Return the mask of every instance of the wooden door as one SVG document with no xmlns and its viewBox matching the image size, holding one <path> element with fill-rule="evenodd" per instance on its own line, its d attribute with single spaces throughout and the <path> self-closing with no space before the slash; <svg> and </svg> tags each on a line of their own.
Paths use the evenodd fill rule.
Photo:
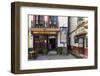
<svg viewBox="0 0 100 76">
<path fill-rule="evenodd" d="M 84 54 L 84 37 L 80 37 L 79 40 L 79 54 Z"/>
</svg>

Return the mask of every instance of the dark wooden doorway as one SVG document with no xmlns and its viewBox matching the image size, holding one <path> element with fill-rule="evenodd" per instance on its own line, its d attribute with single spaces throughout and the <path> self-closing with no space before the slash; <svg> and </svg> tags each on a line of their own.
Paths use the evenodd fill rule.
<svg viewBox="0 0 100 76">
<path fill-rule="evenodd" d="M 51 38 L 50 40 L 49 38 L 49 43 L 50 41 L 49 45 L 51 45 L 50 49 L 53 50 L 56 48 L 56 47 L 55 40 L 56 42 L 55 38 Z"/>
<path fill-rule="evenodd" d="M 52 36 L 48 36 L 48 49 L 49 51 L 56 50 L 57 44 L 57 36 L 53 35 Z"/>
</svg>

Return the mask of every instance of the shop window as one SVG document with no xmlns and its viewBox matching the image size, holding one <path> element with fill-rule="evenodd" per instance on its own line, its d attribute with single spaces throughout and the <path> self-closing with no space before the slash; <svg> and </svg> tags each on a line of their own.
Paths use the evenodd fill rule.
<svg viewBox="0 0 100 76">
<path fill-rule="evenodd" d="M 74 37 L 74 42 L 77 43 L 78 43 L 79 40 L 78 37 Z"/>
</svg>

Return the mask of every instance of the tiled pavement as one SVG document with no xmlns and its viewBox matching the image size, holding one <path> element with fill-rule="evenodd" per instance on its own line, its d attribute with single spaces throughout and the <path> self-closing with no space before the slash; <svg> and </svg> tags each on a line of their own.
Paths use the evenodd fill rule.
<svg viewBox="0 0 100 76">
<path fill-rule="evenodd" d="M 35 60 L 49 60 L 62 59 L 78 59 L 76 57 L 70 54 L 66 55 L 56 55 L 58 54 L 54 51 L 51 52 L 47 54 L 49 55 L 38 55 L 37 59 Z"/>
</svg>

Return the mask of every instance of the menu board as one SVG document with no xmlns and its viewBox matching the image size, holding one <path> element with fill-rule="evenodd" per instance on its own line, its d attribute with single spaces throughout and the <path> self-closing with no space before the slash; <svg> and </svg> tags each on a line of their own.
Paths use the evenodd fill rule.
<svg viewBox="0 0 100 76">
<path fill-rule="evenodd" d="M 67 41 L 67 27 L 60 27 L 60 42 L 62 43 L 66 43 Z"/>
</svg>

